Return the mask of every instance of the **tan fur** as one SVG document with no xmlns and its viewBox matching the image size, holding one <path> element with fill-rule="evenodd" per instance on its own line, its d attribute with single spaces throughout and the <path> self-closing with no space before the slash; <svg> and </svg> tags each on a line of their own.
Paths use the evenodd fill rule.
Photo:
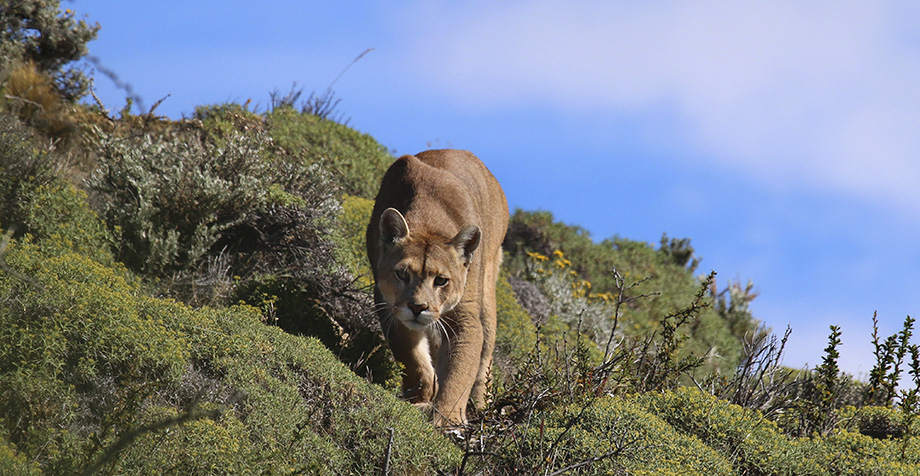
<svg viewBox="0 0 920 476">
<path fill-rule="evenodd" d="M 432 405 L 435 424 L 441 426 L 466 422 L 466 405 L 470 396 L 479 409 L 485 405 L 485 393 L 491 368 L 496 326 L 495 288 L 502 256 L 501 244 L 506 233 L 509 216 L 507 203 L 501 187 L 482 162 L 469 152 L 454 150 L 435 150 L 401 157 L 389 169 L 383 178 L 367 233 L 368 255 L 375 279 L 375 301 L 382 328 L 395 358 L 404 364 L 403 391 L 405 398 L 418 405 Z"/>
</svg>

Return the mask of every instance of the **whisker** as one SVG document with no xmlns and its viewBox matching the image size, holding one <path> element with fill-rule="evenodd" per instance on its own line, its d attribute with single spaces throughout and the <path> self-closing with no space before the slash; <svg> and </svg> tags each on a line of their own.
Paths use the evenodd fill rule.
<svg viewBox="0 0 920 476">
<path fill-rule="evenodd" d="M 452 347 L 451 336 L 450 338 L 450 333 L 448 330 L 448 326 L 440 319 L 434 322 L 436 323 L 438 329 L 444 336 L 449 348 Z"/>
<path fill-rule="evenodd" d="M 391 310 L 387 309 L 386 311 L 385 318 L 387 324 L 384 335 L 388 340 L 389 334 L 396 319 Z"/>
<path fill-rule="evenodd" d="M 449 322 L 444 322 L 446 321 L 441 320 L 443 326 L 445 326 L 445 330 L 447 331 L 449 330 L 451 334 L 456 334 L 455 330 L 453 328 Z"/>
<path fill-rule="evenodd" d="M 389 334 L 392 321 L 389 315 L 385 315 L 380 318 L 381 323 L 381 327 L 385 338 L 389 339 Z"/>
<path fill-rule="evenodd" d="M 394 318 L 391 310 L 386 303 L 375 303 L 373 312 L 377 317 L 380 323 L 382 332 L 385 338 L 388 338 Z"/>
</svg>

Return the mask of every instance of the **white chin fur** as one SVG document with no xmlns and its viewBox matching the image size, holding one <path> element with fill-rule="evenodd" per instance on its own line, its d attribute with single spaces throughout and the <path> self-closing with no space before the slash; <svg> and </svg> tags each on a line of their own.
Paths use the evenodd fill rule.
<svg viewBox="0 0 920 476">
<path fill-rule="evenodd" d="M 395 313 L 397 318 L 409 329 L 420 331 L 427 329 L 430 324 L 434 321 L 434 315 L 429 311 L 424 311 L 416 317 L 412 311 L 407 307 L 399 307 Z"/>
</svg>

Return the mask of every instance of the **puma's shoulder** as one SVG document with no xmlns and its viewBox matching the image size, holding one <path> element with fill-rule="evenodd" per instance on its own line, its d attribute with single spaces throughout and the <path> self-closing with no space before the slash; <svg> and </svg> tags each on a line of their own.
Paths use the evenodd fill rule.
<svg viewBox="0 0 920 476">
<path fill-rule="evenodd" d="M 443 209 L 454 214 L 448 218 L 453 221 L 464 220 L 476 220 L 494 215 L 496 223 L 502 219 L 507 223 L 508 209 L 504 194 L 497 181 L 481 161 L 469 152 L 458 150 L 433 150 L 417 154 L 403 156 L 396 160 L 386 173 L 376 200 L 378 204 L 403 205 L 393 207 L 401 210 L 410 204 L 419 209 Z M 439 215 L 433 215 L 434 222 L 424 224 L 434 227 L 451 225 L 438 222 Z"/>
</svg>

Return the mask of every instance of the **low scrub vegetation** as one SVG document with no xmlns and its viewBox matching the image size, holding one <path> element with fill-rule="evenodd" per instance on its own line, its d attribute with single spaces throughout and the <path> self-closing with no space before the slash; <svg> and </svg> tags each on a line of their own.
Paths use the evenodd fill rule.
<svg viewBox="0 0 920 476">
<path fill-rule="evenodd" d="M 30 279 L 24 280 L 5 272 L 0 278 L 0 299 L 7 304 L 0 313 L 3 347 L 0 353 L 0 406 L 4 408 L 2 441 L 8 453 L 27 455 L 36 470 L 49 474 L 231 474 L 266 473 L 368 474 L 378 472 L 386 461 L 399 474 L 426 474 L 458 463 L 459 451 L 434 431 L 418 412 L 401 402 L 391 393 L 358 377 L 335 358 L 319 341 L 288 335 L 276 327 L 263 325 L 259 311 L 249 306 L 193 309 L 177 302 L 145 296 L 137 282 L 82 255 L 67 252 L 48 255 L 44 245 L 27 239 L 10 244 L 4 252 L 5 264 Z"/>
<path fill-rule="evenodd" d="M 115 117 L 102 106 L 75 103 L 86 90 L 86 79 L 66 66 L 82 54 L 97 29 L 60 12 L 57 1 L 38 0 L 0 9 L 5 35 L 0 54 L 8 67 L 0 72 L 0 391 L 0 474 L 390 474 L 907 475 L 920 473 L 920 358 L 911 317 L 894 336 L 871 335 L 875 365 L 864 383 L 842 374 L 837 366 L 842 329 L 831 327 L 822 364 L 814 369 L 790 369 L 780 365 L 786 338 L 763 327 L 747 307 L 756 296 L 751 284 L 717 282 L 715 273 L 703 273 L 689 241 L 665 236 L 657 246 L 617 237 L 597 242 L 585 230 L 555 221 L 550 212 L 515 211 L 505 244 L 506 256 L 497 291 L 498 333 L 489 406 L 472 414 L 469 426 L 444 433 L 433 428 L 422 413 L 397 397 L 400 369 L 390 356 L 373 312 L 364 236 L 379 179 L 393 158 L 373 138 L 337 122 L 331 95 L 310 98 L 298 112 L 295 94 L 277 99 L 269 112 L 257 113 L 240 104 L 201 106 L 190 119 L 176 121 L 124 109 Z M 68 32 L 74 51 L 44 48 L 33 25 Z"/>
</svg>

